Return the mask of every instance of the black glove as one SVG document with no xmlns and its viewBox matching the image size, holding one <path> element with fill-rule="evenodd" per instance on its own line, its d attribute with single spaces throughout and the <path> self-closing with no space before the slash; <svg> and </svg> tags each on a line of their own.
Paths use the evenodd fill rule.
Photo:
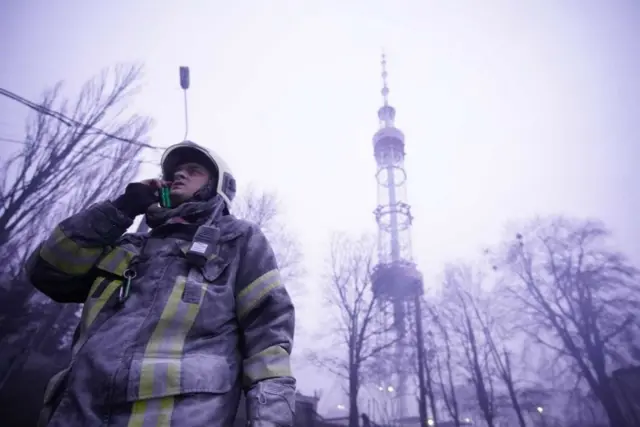
<svg viewBox="0 0 640 427">
<path fill-rule="evenodd" d="M 120 196 L 112 202 L 115 207 L 132 219 L 139 215 L 144 214 L 150 206 L 158 202 L 158 197 L 157 190 L 151 186 L 143 183 L 132 183 L 127 186 L 124 194 Z"/>
</svg>

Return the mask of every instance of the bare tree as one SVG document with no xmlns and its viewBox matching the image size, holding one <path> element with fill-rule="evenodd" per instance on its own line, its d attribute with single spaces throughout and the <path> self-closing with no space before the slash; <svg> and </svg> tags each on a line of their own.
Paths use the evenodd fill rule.
<svg viewBox="0 0 640 427">
<path fill-rule="evenodd" d="M 457 266 L 451 265 L 445 269 L 445 279 L 443 285 L 443 299 L 439 315 L 440 322 L 444 321 L 455 338 L 458 345 L 462 350 L 463 357 L 461 361 L 466 370 L 467 378 L 474 389 L 479 409 L 488 427 L 494 427 L 496 414 L 496 397 L 494 388 L 493 365 L 491 358 L 491 351 L 487 343 L 483 328 L 474 309 L 480 303 L 477 299 L 481 284 L 479 279 L 470 267 L 461 265 Z"/>
<path fill-rule="evenodd" d="M 4 303 L 0 321 L 3 325 L 0 336 L 10 341 L 9 333 L 23 328 L 30 313 L 37 312 L 41 321 L 47 312 L 55 317 L 56 307 L 44 307 L 49 301 L 30 301 L 34 291 L 17 274 L 25 258 L 42 238 L 61 220 L 97 201 L 116 196 L 138 171 L 140 151 L 148 145 L 140 140 L 145 140 L 150 120 L 136 116 L 122 117 L 136 89 L 142 70 L 135 66 L 119 66 L 112 69 L 108 69 L 85 84 L 76 100 L 65 99 L 61 94 L 62 83 L 45 93 L 40 104 L 33 104 L 12 94 L 14 99 L 34 109 L 26 124 L 24 141 L 19 150 L 0 162 L 0 264 L 2 268 L 2 285 L 0 291 Z"/>
<path fill-rule="evenodd" d="M 336 339 L 335 344 L 346 350 L 346 357 L 339 357 L 311 355 L 312 362 L 322 366 L 348 381 L 349 409 L 349 427 L 359 426 L 358 395 L 361 387 L 364 383 L 363 375 L 368 369 L 368 363 L 373 363 L 377 356 L 393 346 L 393 325 L 380 321 L 377 310 L 379 309 L 378 300 L 373 294 L 370 281 L 373 264 L 375 244 L 373 239 L 369 237 L 353 239 L 343 235 L 337 235 L 332 238 L 326 289 L 327 302 L 335 313 L 336 321 L 331 333 Z"/>
<path fill-rule="evenodd" d="M 501 313 L 498 305 L 487 303 L 492 300 L 499 300 L 499 295 L 495 293 L 488 293 L 488 298 L 481 300 L 467 291 L 463 290 L 467 297 L 468 306 L 473 317 L 482 332 L 485 343 L 491 356 L 493 370 L 506 389 L 506 393 L 502 397 L 503 407 L 510 407 L 514 410 L 519 427 L 526 427 L 525 417 L 519 393 L 515 372 L 513 352 L 507 348 L 513 333 L 513 328 L 507 326 L 509 320 L 506 316 L 510 313 Z M 503 319 L 498 319 L 499 315 Z"/>
<path fill-rule="evenodd" d="M 429 402 L 431 413 L 431 419 L 436 426 L 440 418 L 438 412 L 437 397 L 439 394 L 436 386 L 436 382 L 434 377 L 435 373 L 435 359 L 436 357 L 435 342 L 432 331 L 428 331 L 426 335 L 425 344 L 426 344 L 424 365 L 425 379 L 425 387 Z"/>
<path fill-rule="evenodd" d="M 365 381 L 362 385 L 361 395 L 366 393 L 366 412 L 372 421 L 372 426 L 382 426 L 393 425 L 398 417 L 398 401 L 397 396 L 389 392 L 387 388 L 379 384 L 375 384 Z"/>
<path fill-rule="evenodd" d="M 234 202 L 233 213 L 238 217 L 255 223 L 262 229 L 274 248 L 283 279 L 293 293 L 300 289 L 290 286 L 305 273 L 302 264 L 302 255 L 299 243 L 285 223 L 282 214 L 282 205 L 276 193 L 272 191 L 262 191 L 253 186 L 248 186 Z"/>
<path fill-rule="evenodd" d="M 435 352 L 434 359 L 435 370 L 437 378 L 435 381 L 440 389 L 440 394 L 447 412 L 453 421 L 455 427 L 460 427 L 460 422 L 461 410 L 456 389 L 458 373 L 458 365 L 454 357 L 457 352 L 453 348 L 452 340 L 445 316 L 439 316 L 439 308 L 437 304 L 427 305 L 428 309 L 428 315 L 434 327 L 429 332 L 436 338 L 432 340 Z"/>
<path fill-rule="evenodd" d="M 437 353 L 434 336 L 431 325 L 431 317 L 428 312 L 434 309 L 429 307 L 429 301 L 423 297 L 420 302 L 421 308 L 426 307 L 426 315 L 422 313 L 422 328 L 418 328 L 417 319 L 413 316 L 407 316 L 408 328 L 410 332 L 408 335 L 411 363 L 411 372 L 416 388 L 416 398 L 419 409 L 421 404 L 421 393 L 426 394 L 426 403 L 429 407 L 426 415 L 434 425 L 438 424 L 439 417 L 438 404 L 440 392 L 440 388 L 435 378 L 436 372 L 436 361 Z M 424 391 L 420 391 L 420 376 L 418 350 L 418 337 L 419 331 L 422 331 L 423 338 L 422 342 L 424 355 L 423 361 Z M 414 304 L 411 311 L 415 311 L 415 306 Z"/>
<path fill-rule="evenodd" d="M 149 120 L 138 116 L 122 117 L 136 89 L 142 70 L 136 66 L 119 66 L 112 69 L 107 69 L 84 85 L 76 100 L 65 99 L 61 94 L 62 83 L 45 92 L 39 104 L 33 104 L 3 89 L 1 93 L 36 110 L 27 121 L 22 148 L 13 155 L 0 162 L 0 261 L 4 275 L 15 276 L 26 255 L 33 249 L 43 232 L 63 218 L 97 201 L 115 196 L 137 173 L 141 150 L 149 145 L 144 142 L 149 126 Z"/>
<path fill-rule="evenodd" d="M 117 66 L 105 70 L 84 85 L 75 100 L 62 95 L 62 82 L 44 93 L 39 103 L 30 102 L 2 88 L 0 93 L 33 110 L 27 120 L 24 135 L 17 150 L 4 155 L 0 162 L 0 298 L 3 303 L 0 318 L 0 338 L 3 344 L 2 365 L 4 369 L 0 373 L 0 385 L 6 384 L 7 393 L 11 394 L 9 377 L 22 382 L 21 370 L 32 351 L 30 343 L 41 341 L 48 335 L 47 343 L 39 342 L 53 366 L 58 355 L 50 353 L 57 350 L 59 338 L 65 339 L 77 320 L 75 313 L 77 306 L 62 307 L 45 298 L 40 298 L 19 274 L 24 259 L 54 226 L 62 220 L 98 201 L 116 197 L 137 173 L 142 149 L 150 146 L 145 142 L 150 124 L 149 119 L 129 114 L 126 110 L 137 90 L 142 68 L 135 66 Z M 37 366 L 42 382 L 46 381 L 49 367 Z"/>
<path fill-rule="evenodd" d="M 584 380 L 593 394 L 602 405 L 612 426 L 622 427 L 627 425 L 615 399 L 608 373 L 617 366 L 622 355 L 617 340 L 626 332 L 638 336 L 637 314 L 640 307 L 640 290 L 637 272 L 622 255 L 611 250 L 607 242 L 608 232 L 601 223 L 593 221 L 574 221 L 563 218 L 551 218 L 546 220 L 536 220 L 526 226 L 508 246 L 504 261 L 505 271 L 513 280 L 506 281 L 505 290 L 529 322 L 524 330 L 535 342 L 555 352 L 557 356 L 570 362 L 579 380 Z"/>
</svg>

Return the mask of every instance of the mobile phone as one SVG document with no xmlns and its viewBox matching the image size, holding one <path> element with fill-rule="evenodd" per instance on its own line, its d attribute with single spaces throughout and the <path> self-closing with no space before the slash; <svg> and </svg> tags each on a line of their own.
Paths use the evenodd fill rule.
<svg viewBox="0 0 640 427">
<path fill-rule="evenodd" d="M 170 187 L 165 185 L 164 185 L 160 188 L 159 192 L 160 196 L 160 206 L 164 208 L 171 208 L 170 191 Z"/>
</svg>

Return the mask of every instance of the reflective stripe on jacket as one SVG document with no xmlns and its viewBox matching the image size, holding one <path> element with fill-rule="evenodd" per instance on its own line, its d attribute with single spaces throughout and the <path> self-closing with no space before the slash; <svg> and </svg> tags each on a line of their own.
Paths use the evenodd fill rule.
<svg viewBox="0 0 640 427">
<path fill-rule="evenodd" d="M 228 427 L 232 425 L 241 391 L 246 391 L 248 417 L 255 427 L 293 426 L 295 383 L 289 361 L 294 330 L 294 310 L 289 296 L 281 280 L 273 251 L 263 233 L 253 224 L 226 215 L 214 224 L 220 231 L 217 249 L 201 268 L 190 265 L 184 257 L 197 226 L 182 224 L 168 224 L 157 228 L 149 234 L 123 234 L 132 221 L 107 201 L 96 205 L 62 222 L 31 256 L 26 268 L 33 285 L 58 302 L 84 302 L 82 317 L 73 347 L 70 367 L 52 378 L 46 391 L 43 420 L 50 426 L 207 427 Z M 120 304 L 118 297 L 130 271 L 135 271 L 127 300 Z"/>
</svg>

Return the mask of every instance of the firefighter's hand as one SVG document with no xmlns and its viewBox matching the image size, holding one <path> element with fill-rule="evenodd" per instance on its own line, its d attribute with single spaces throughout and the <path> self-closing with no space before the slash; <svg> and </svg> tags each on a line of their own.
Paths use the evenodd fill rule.
<svg viewBox="0 0 640 427">
<path fill-rule="evenodd" d="M 147 179 L 140 182 L 140 183 L 148 186 L 152 188 L 156 191 L 160 189 L 163 185 L 168 185 L 171 183 L 158 179 Z"/>
<path fill-rule="evenodd" d="M 129 184 L 126 188 L 125 193 L 113 201 L 114 206 L 120 210 L 132 219 L 139 215 L 144 214 L 150 206 L 157 203 L 159 199 L 158 192 L 163 183 L 160 179 L 149 179 L 143 181 Z"/>
</svg>

